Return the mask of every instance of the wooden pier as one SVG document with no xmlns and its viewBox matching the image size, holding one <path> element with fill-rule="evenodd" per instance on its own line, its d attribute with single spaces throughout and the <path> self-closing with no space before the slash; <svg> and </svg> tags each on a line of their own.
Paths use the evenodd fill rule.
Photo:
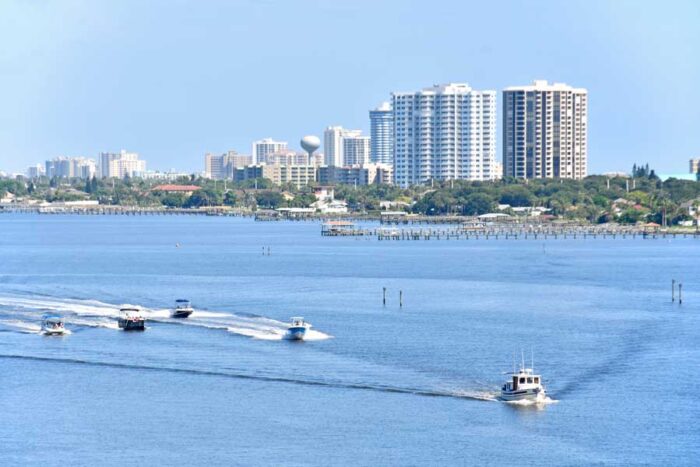
<svg viewBox="0 0 700 467">
<path fill-rule="evenodd" d="M 124 206 L 99 205 L 93 206 L 52 206 L 30 205 L 13 205 L 0 207 L 0 213 L 30 213 L 44 215 L 70 214 L 71 215 L 125 215 L 132 216 L 155 215 L 188 215 L 221 216 L 251 216 L 255 214 L 249 211 L 224 207 L 178 208 L 152 207 Z"/>
<path fill-rule="evenodd" d="M 608 238 L 613 239 L 641 238 L 648 239 L 681 237 L 700 239 L 700 233 L 696 230 L 684 230 L 652 229 L 641 226 L 606 225 L 538 224 L 516 224 L 512 223 L 496 224 L 466 224 L 458 226 L 446 226 L 422 228 L 394 228 L 388 227 L 366 228 L 357 227 L 354 223 L 346 221 L 325 222 L 322 227 L 322 236 L 337 237 L 358 236 L 373 237 L 380 241 L 423 240 L 495 240 L 586 239 Z"/>
</svg>

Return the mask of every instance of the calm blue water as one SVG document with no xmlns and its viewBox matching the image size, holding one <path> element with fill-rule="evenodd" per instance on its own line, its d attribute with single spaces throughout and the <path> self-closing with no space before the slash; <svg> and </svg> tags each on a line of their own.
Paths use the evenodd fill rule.
<svg viewBox="0 0 700 467">
<path fill-rule="evenodd" d="M 700 240 L 487 240 L 379 242 L 368 238 L 322 238 L 317 223 L 256 223 L 247 219 L 195 217 L 104 217 L 13 215 L 0 215 L 0 465 L 34 464 L 55 465 L 506 465 L 697 465 L 700 448 L 700 404 L 695 390 L 700 358 Z M 517 407 L 493 400 L 516 352 L 534 353 L 535 369 L 543 374 L 551 397 L 559 402 L 540 407 Z M 151 320 L 145 333 L 124 333 L 116 329 L 115 317 L 121 304 L 139 304 Z M 63 312 L 72 335 L 49 338 L 38 334 L 41 315 L 50 309 Z M 300 314 L 313 324 L 312 340 L 298 344 L 281 339 L 287 319 Z M 187 322 L 168 319 L 168 308 L 180 297 L 190 298 L 198 311 Z M 684 305 L 670 304 L 670 279 L 682 280 Z M 387 306 L 382 307 L 382 287 L 387 287 Z M 399 289 L 404 291 L 404 307 L 398 305 Z M 269 245 L 270 257 L 260 254 Z"/>
</svg>

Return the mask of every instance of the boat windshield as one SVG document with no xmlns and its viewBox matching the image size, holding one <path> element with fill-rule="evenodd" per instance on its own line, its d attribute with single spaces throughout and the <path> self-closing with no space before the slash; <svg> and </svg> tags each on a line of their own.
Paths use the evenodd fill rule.
<svg viewBox="0 0 700 467">
<path fill-rule="evenodd" d="M 121 309 L 120 311 L 122 315 L 128 318 L 135 317 L 140 317 L 140 313 L 141 314 L 139 309 L 131 308 L 127 308 L 125 309 Z"/>
</svg>

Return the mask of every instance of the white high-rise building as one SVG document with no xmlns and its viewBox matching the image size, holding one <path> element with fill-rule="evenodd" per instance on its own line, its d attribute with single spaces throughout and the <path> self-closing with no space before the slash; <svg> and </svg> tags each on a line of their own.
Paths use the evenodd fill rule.
<svg viewBox="0 0 700 467">
<path fill-rule="evenodd" d="M 549 84 L 545 81 L 535 81 L 533 85 L 508 87 L 503 92 L 503 164 L 504 176 L 527 179 L 555 177 L 577 179 L 584 178 L 587 174 L 587 90 L 573 87 L 560 83 Z"/>
<path fill-rule="evenodd" d="M 370 129 L 371 143 L 370 158 L 373 163 L 393 164 L 394 117 L 393 110 L 390 103 L 384 102 L 377 109 L 369 111 L 370 121 Z"/>
<path fill-rule="evenodd" d="M 44 166 L 40 164 L 35 164 L 37 165 L 29 166 L 27 169 L 26 173 L 27 177 L 31 179 L 38 178 L 44 175 L 45 175 L 45 168 Z"/>
<path fill-rule="evenodd" d="M 361 137 L 362 133 L 361 130 L 354 130 L 346 129 L 341 126 L 329 126 L 324 131 L 324 165 L 340 167 L 345 165 L 344 148 L 344 139 Z"/>
<path fill-rule="evenodd" d="M 62 178 L 80 178 L 85 179 L 90 178 L 96 174 L 96 164 L 94 160 L 81 157 L 57 157 L 45 162 L 45 174 L 50 178 L 57 177 Z"/>
<path fill-rule="evenodd" d="M 111 178 L 109 177 L 123 178 L 128 175 L 130 177 L 139 176 L 146 172 L 146 161 L 139 159 L 138 153 L 130 153 L 125 150 L 121 150 L 120 153 L 101 153 L 99 161 L 99 169 L 98 173 L 101 178 Z"/>
<path fill-rule="evenodd" d="M 396 184 L 403 187 L 425 183 L 432 179 L 439 180 L 461 179 L 468 180 L 492 180 L 497 178 L 494 168 L 496 157 L 495 135 L 496 131 L 496 91 L 474 91 L 468 84 L 452 83 L 430 87 L 416 92 L 392 92 L 392 105 L 394 117 L 394 176 Z"/>
<path fill-rule="evenodd" d="M 226 178 L 227 173 L 226 166 L 226 154 L 218 155 L 214 155 L 208 152 L 205 156 L 205 177 L 216 180 L 220 180 Z"/>
<path fill-rule="evenodd" d="M 370 137 L 366 136 L 346 136 L 342 138 L 343 158 L 343 166 L 354 166 L 366 164 L 370 162 Z"/>
<path fill-rule="evenodd" d="M 229 150 L 229 151 L 220 155 L 216 155 L 209 153 L 205 154 L 205 177 L 216 180 L 220 180 L 228 178 L 233 178 L 233 175 L 236 168 L 252 164 L 252 157 L 249 155 L 242 155 L 233 150 Z"/>
<path fill-rule="evenodd" d="M 689 164 L 689 172 L 692 174 L 696 174 L 700 173 L 700 158 L 695 158 L 697 159 L 690 159 Z"/>
<path fill-rule="evenodd" d="M 271 138 L 266 138 L 264 139 L 253 142 L 252 147 L 252 153 L 253 163 L 256 164 L 264 160 L 267 155 L 285 151 L 288 149 L 288 142 L 276 141 Z"/>
</svg>

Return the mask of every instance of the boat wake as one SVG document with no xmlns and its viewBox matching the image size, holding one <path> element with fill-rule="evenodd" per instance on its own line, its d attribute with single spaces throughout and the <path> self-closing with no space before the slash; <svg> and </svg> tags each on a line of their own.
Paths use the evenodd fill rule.
<svg viewBox="0 0 700 467">
<path fill-rule="evenodd" d="M 552 399 L 548 396 L 543 400 L 527 400 L 505 401 L 501 401 L 509 405 L 515 406 L 526 407 L 540 407 L 548 405 L 555 404 L 559 402 L 559 400 Z"/>
<path fill-rule="evenodd" d="M 283 340 L 289 324 L 270 318 L 253 315 L 242 315 L 226 312 L 203 310 L 197 310 L 187 319 L 170 318 L 171 310 L 162 308 L 150 308 L 133 304 L 110 304 L 95 300 L 36 298 L 29 298 L 13 296 L 0 296 L 0 311 L 13 317 L 6 325 L 8 329 L 31 333 L 41 329 L 37 323 L 42 313 L 49 311 L 62 314 L 67 324 L 78 326 L 103 328 L 119 330 L 115 320 L 119 315 L 120 308 L 138 306 L 149 321 L 207 328 L 226 331 L 238 335 L 263 340 Z M 314 341 L 329 339 L 330 335 L 311 328 L 307 333 L 305 340 Z"/>
<path fill-rule="evenodd" d="M 481 401 L 497 401 L 495 394 L 476 391 L 427 389 L 381 385 L 377 384 L 347 383 L 340 381 L 333 381 L 271 376 L 245 373 L 238 371 L 206 370 L 165 366 L 167 367 L 84 360 L 82 359 L 0 354 L 0 359 L 28 360 L 55 363 L 74 364 L 112 368 L 154 371 L 185 374 L 253 380 L 335 388 L 364 390 L 389 393 L 415 395 L 430 397 L 443 397 Z"/>
<path fill-rule="evenodd" d="M 30 334 L 41 334 L 41 327 L 39 324 L 28 322 L 18 319 L 7 319 L 5 320 L 0 320 L 0 326 L 4 327 L 6 330 L 13 331 L 21 333 Z"/>
</svg>

